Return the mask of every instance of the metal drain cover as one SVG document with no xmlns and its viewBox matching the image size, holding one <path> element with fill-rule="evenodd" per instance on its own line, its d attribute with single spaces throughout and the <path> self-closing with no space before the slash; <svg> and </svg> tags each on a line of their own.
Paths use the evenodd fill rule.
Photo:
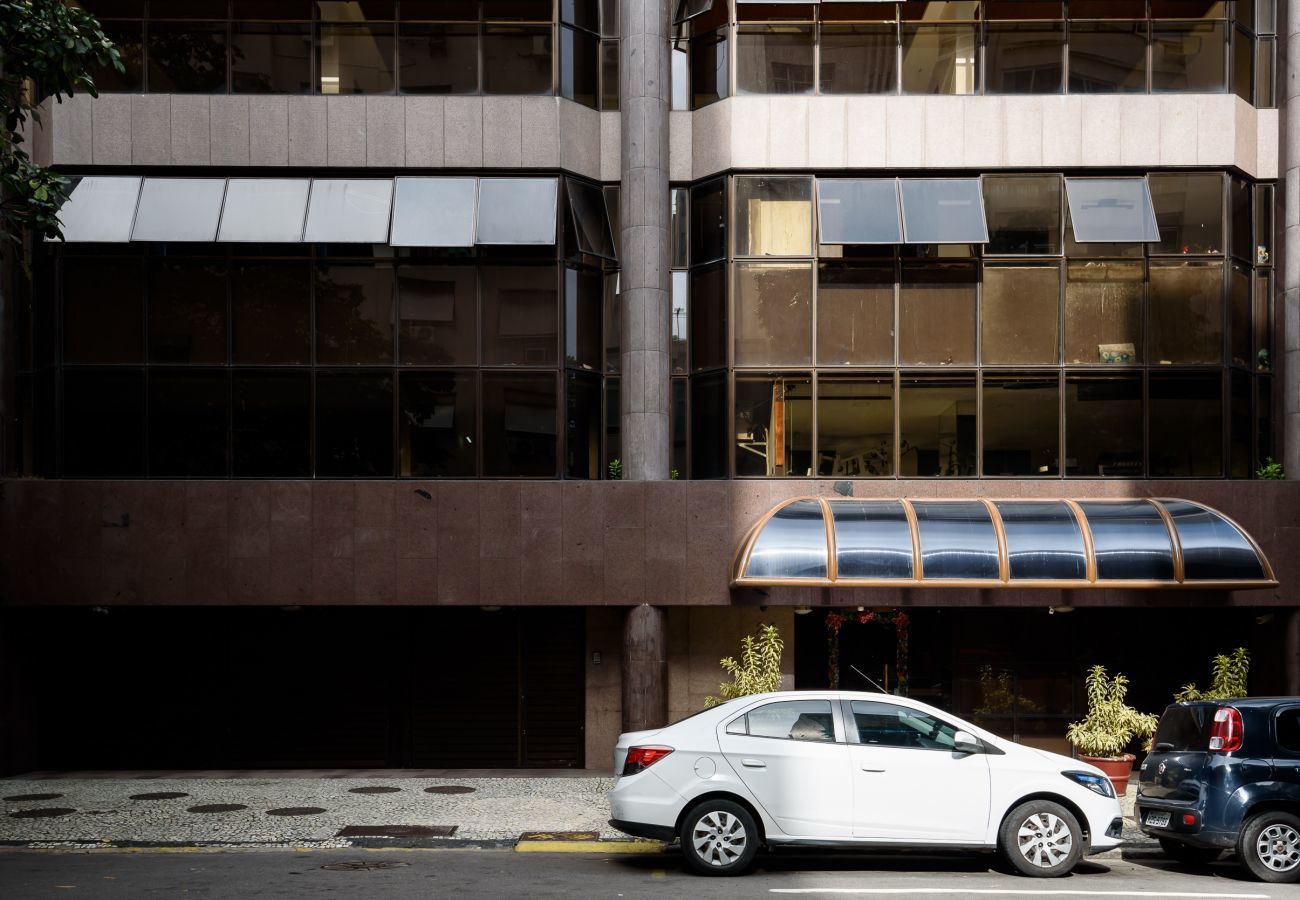
<svg viewBox="0 0 1300 900">
<path fill-rule="evenodd" d="M 470 787 L 454 785 L 446 785 L 442 786 L 435 786 L 424 789 L 426 793 L 448 795 L 456 795 L 472 793 L 476 790 Z"/>
<path fill-rule="evenodd" d="M 30 794 L 25 794 L 8 796 L 1 798 L 6 802 L 46 801 L 61 798 L 65 795 L 61 793 L 34 793 Z"/>
<path fill-rule="evenodd" d="M 355 871 L 368 871 L 408 867 L 410 863 L 390 861 L 358 861 L 352 862 L 333 863 L 321 866 L 321 870 L 350 872 Z"/>
<path fill-rule="evenodd" d="M 367 786 L 349 789 L 349 793 L 368 795 L 386 794 L 391 793 L 401 792 L 401 788 L 389 786 Z"/>
<path fill-rule="evenodd" d="M 238 811 L 248 809 L 247 805 L 237 804 L 206 804 L 189 807 L 187 811 L 193 813 L 221 813 Z"/>
<path fill-rule="evenodd" d="M 63 816 L 76 812 L 71 808 L 38 808 L 34 809 L 23 810 L 9 814 L 13 818 L 42 818 Z"/>
<path fill-rule="evenodd" d="M 268 810 L 266 815 L 279 816 L 294 816 L 313 815 L 323 813 L 327 811 L 323 808 L 317 807 L 289 807 Z"/>
<path fill-rule="evenodd" d="M 369 825 L 367 826 L 348 826 L 337 832 L 336 837 L 343 838 L 353 837 L 357 838 L 372 837 L 407 838 L 428 837 L 452 837 L 457 829 L 457 825 Z"/>
<path fill-rule="evenodd" d="M 130 795 L 129 799 L 138 801 L 163 800 L 177 799 L 191 796 L 187 793 L 183 792 L 155 792 Z"/>
</svg>

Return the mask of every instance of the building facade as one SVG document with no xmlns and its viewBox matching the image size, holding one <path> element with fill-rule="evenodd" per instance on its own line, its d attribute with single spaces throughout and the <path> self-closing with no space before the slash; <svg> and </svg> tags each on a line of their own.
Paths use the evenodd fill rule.
<svg viewBox="0 0 1300 900">
<path fill-rule="evenodd" d="M 27 245 L 30 271 L 7 289 L 0 373 L 0 769 L 329 766 L 606 768 L 615 735 L 697 710 L 723 677 L 717 661 L 764 621 L 782 629 L 788 685 L 904 690 L 1019 739 L 1063 749 L 1064 724 L 1082 713 L 1082 673 L 1095 662 L 1128 672 L 1138 704 L 1156 712 L 1183 683 L 1208 679 L 1211 655 L 1248 646 L 1255 692 L 1300 692 L 1300 489 L 1264 476 L 1273 460 L 1300 475 L 1300 218 L 1297 213 L 1296 0 L 1092 0 L 756 3 L 745 0 L 384 0 L 380 2 L 83 0 L 121 49 L 126 71 L 99 73 L 100 95 L 49 105 L 33 153 L 77 181 L 63 215 L 65 241 Z"/>
</svg>

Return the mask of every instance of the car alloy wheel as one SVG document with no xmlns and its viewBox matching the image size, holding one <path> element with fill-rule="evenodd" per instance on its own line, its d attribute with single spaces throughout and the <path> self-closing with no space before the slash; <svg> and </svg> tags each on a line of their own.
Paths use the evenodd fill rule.
<svg viewBox="0 0 1300 900">
<path fill-rule="evenodd" d="M 738 817 L 723 811 L 710 811 L 699 819 L 692 830 L 692 842 L 697 854 L 712 866 L 723 867 L 734 865 L 745 849 L 749 838 L 746 829 Z"/>
<path fill-rule="evenodd" d="M 1261 863 L 1272 871 L 1280 873 L 1290 872 L 1300 866 L 1300 832 L 1287 823 L 1273 823 L 1263 829 L 1256 841 L 1256 852 Z"/>
<path fill-rule="evenodd" d="M 760 840 L 758 828 L 750 812 L 738 803 L 719 798 L 704 801 L 688 812 L 682 823 L 680 837 L 684 857 L 688 867 L 697 874 L 721 876 L 739 874 L 749 867 L 757 853 Z"/>
<path fill-rule="evenodd" d="M 1275 883 L 1300 883 L 1300 817 L 1282 811 L 1265 811 L 1249 818 L 1239 835 L 1236 847 L 1237 857 L 1255 877 L 1263 881 Z"/>
<path fill-rule="evenodd" d="M 999 845 L 1003 857 L 1009 865 L 1021 874 L 1032 877 L 1055 877 L 1067 874 L 1072 870 L 1084 851 L 1083 833 L 1075 816 L 1061 804 L 1040 798 L 1020 804 L 1003 819 L 999 834 Z"/>
<path fill-rule="evenodd" d="M 1017 833 L 1018 850 L 1029 863 L 1039 868 L 1048 869 L 1055 867 L 1068 857 L 1073 846 L 1073 837 L 1068 826 L 1061 818 L 1049 812 L 1038 812 L 1025 819 L 1021 824 Z"/>
</svg>

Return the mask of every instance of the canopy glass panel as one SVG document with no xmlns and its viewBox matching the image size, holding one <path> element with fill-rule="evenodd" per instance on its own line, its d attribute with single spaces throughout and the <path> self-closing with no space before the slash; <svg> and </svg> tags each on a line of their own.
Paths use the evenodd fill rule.
<svg viewBox="0 0 1300 900">
<path fill-rule="evenodd" d="M 835 530 L 838 578 L 913 578 L 913 544 L 907 513 L 902 503 L 897 501 L 843 501 L 830 504 Z"/>
<path fill-rule="evenodd" d="M 756 577 L 779 578 L 825 578 L 828 573 L 828 553 L 827 534 L 821 503 L 816 500 L 808 499 L 795 501 L 781 508 L 763 525 L 750 554 L 747 573 Z"/>
<path fill-rule="evenodd" d="M 1013 501 L 996 503 L 1006 537 L 1009 572 L 1011 580 L 1060 580 L 1083 579 L 1087 577 L 1087 557 L 1081 529 L 1068 504 L 1063 501 Z"/>
</svg>

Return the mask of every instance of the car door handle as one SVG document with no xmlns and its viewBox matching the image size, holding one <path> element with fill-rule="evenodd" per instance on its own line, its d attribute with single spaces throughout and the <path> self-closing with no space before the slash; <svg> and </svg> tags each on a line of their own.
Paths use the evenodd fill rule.
<svg viewBox="0 0 1300 900">
<path fill-rule="evenodd" d="M 748 758 L 744 758 L 741 760 L 742 766 L 752 768 L 766 768 L 766 763 L 758 759 Z"/>
<path fill-rule="evenodd" d="M 886 770 L 883 768 L 875 768 L 864 765 L 861 767 L 862 771 L 870 773 L 884 773 Z"/>
</svg>

